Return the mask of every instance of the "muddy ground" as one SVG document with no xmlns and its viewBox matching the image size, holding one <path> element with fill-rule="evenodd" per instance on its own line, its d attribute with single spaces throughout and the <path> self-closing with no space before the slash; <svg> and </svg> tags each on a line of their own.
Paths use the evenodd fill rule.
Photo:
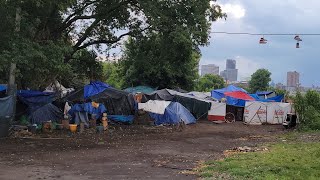
<svg viewBox="0 0 320 180">
<path fill-rule="evenodd" d="M 27 138 L 9 138 L 0 140 L 0 179 L 44 179 L 48 180 L 61 179 L 75 180 L 90 179 L 197 179 L 196 175 L 190 173 L 201 161 L 217 159 L 221 158 L 223 151 L 232 148 L 242 146 L 255 146 L 262 143 L 274 140 L 276 134 L 284 133 L 283 127 L 278 125 L 248 126 L 244 125 L 240 122 L 229 124 L 215 124 L 211 122 L 204 121 L 196 124 L 187 126 L 183 131 L 178 131 L 169 127 L 158 127 L 137 125 L 117 127 L 116 129 L 111 129 L 108 134 L 98 135 L 94 132 L 89 130 L 84 134 L 71 134 L 67 132 L 56 132 L 52 134 L 42 134 L 35 137 Z"/>
</svg>

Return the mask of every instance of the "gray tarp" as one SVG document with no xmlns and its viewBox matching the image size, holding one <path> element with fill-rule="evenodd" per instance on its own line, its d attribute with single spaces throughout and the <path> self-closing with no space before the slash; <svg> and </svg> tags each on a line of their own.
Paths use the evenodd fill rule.
<svg viewBox="0 0 320 180">
<path fill-rule="evenodd" d="M 13 116 L 14 106 L 14 100 L 13 96 L 7 96 L 9 97 L 1 98 L 0 99 L 0 117 L 4 117 L 8 116 L 11 117 Z"/>
</svg>

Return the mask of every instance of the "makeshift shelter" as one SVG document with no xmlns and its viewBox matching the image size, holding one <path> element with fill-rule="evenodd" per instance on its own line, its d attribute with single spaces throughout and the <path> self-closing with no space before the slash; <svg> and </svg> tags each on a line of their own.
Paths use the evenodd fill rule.
<svg viewBox="0 0 320 180">
<path fill-rule="evenodd" d="M 198 119 L 202 117 L 206 117 L 207 114 L 210 109 L 211 105 L 211 101 L 198 98 L 194 96 L 189 95 L 185 93 L 181 93 L 173 90 L 167 89 L 161 89 L 163 90 L 158 90 L 154 92 L 151 94 L 144 94 L 142 100 L 142 102 L 146 102 L 150 100 L 162 100 L 169 101 L 178 102 L 181 104 L 190 111 L 193 115 L 195 117 Z"/>
<path fill-rule="evenodd" d="M 233 85 L 230 85 L 225 88 L 213 90 L 211 92 L 211 96 L 216 99 L 218 100 L 222 100 L 221 99 L 226 97 L 224 93 L 229 92 L 234 92 L 238 91 L 246 93 L 248 92 L 243 89 L 238 87 L 237 87 Z"/>
<path fill-rule="evenodd" d="M 78 90 L 73 93 L 62 99 L 62 102 L 69 102 L 73 104 L 77 104 L 94 101 L 99 103 L 103 103 L 105 107 L 107 110 L 107 114 L 110 115 L 133 115 L 134 113 L 134 100 L 133 95 L 127 92 L 120 90 L 114 88 L 109 85 L 102 82 L 96 81 L 87 85 L 82 89 Z"/>
<path fill-rule="evenodd" d="M 165 110 L 164 114 L 160 114 L 150 113 L 151 119 L 152 117 L 155 121 L 156 126 L 157 125 L 166 124 L 177 124 L 181 122 L 183 122 L 186 124 L 191 124 L 196 123 L 196 119 L 195 118 L 184 106 L 177 102 L 171 102 L 167 107 Z"/>
<path fill-rule="evenodd" d="M 246 102 L 246 104 L 244 112 L 244 122 L 247 124 L 281 124 L 286 120 L 288 112 L 289 113 L 290 113 L 294 112 L 292 104 L 288 103 L 270 102 L 262 102 L 255 101 L 251 102 Z"/>
<path fill-rule="evenodd" d="M 6 96 L 8 97 L 0 98 L 0 118 L 9 117 L 11 118 L 13 116 L 14 110 L 14 100 L 15 100 L 13 96 Z"/>
<path fill-rule="evenodd" d="M 77 104 L 73 105 L 69 111 L 68 110 L 68 114 L 72 116 L 72 121 L 76 124 L 80 124 L 82 121 L 87 127 L 89 124 L 89 119 L 88 114 L 95 114 L 97 119 L 99 119 L 102 115 L 102 113 L 106 112 L 106 109 L 104 105 L 103 104 L 99 104 L 98 107 L 94 107 L 89 101 L 89 103 Z"/>
<path fill-rule="evenodd" d="M 49 121 L 56 122 L 62 119 L 63 117 L 63 115 L 59 108 L 58 108 L 51 103 L 45 105 L 41 107 L 40 107 L 31 113 L 29 117 L 32 124 L 41 124 L 41 123 Z"/>
<path fill-rule="evenodd" d="M 46 92 L 27 90 L 21 90 L 17 92 L 19 100 L 24 104 L 27 105 L 27 112 L 29 121 L 33 124 L 40 124 L 43 122 L 50 121 L 54 122 L 62 119 L 63 112 L 62 114 L 62 112 L 59 108 L 52 104 L 53 101 L 57 98 L 56 93 L 50 92 Z M 17 105 L 17 109 L 20 109 L 17 112 L 23 112 L 23 110 L 18 108 L 23 106 L 18 104 Z M 17 116 L 21 116 L 21 114 L 17 113 Z"/>
<path fill-rule="evenodd" d="M 156 88 L 152 88 L 148 86 L 138 86 L 134 87 L 130 87 L 123 90 L 129 93 L 135 94 L 137 93 L 141 93 L 148 94 L 153 92 L 157 89 Z"/>
</svg>

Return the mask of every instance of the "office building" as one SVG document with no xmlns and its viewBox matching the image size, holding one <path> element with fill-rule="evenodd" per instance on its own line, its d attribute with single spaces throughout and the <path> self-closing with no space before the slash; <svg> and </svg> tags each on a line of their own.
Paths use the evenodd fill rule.
<svg viewBox="0 0 320 180">
<path fill-rule="evenodd" d="M 295 71 L 290 71 L 292 72 L 287 72 L 287 87 L 298 87 L 300 84 L 300 75 L 299 73 Z"/>
<path fill-rule="evenodd" d="M 217 66 L 213 64 L 210 64 L 206 65 L 202 65 L 201 68 L 201 76 L 208 74 L 220 75 L 219 74 L 219 66 Z"/>
<path fill-rule="evenodd" d="M 226 81 L 233 82 L 237 81 L 238 77 L 238 69 L 236 69 L 236 61 L 231 59 L 227 59 L 226 64 L 226 70 L 222 71 L 220 74 L 220 76 L 224 78 Z"/>
</svg>

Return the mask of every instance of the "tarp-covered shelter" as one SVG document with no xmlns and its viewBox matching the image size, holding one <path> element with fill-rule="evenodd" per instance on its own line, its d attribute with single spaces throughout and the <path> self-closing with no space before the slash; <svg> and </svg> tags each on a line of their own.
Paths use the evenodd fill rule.
<svg viewBox="0 0 320 180">
<path fill-rule="evenodd" d="M 148 101 L 151 100 L 162 100 L 169 101 L 178 102 L 181 104 L 191 112 L 196 119 L 203 117 L 207 114 L 210 109 L 211 105 L 211 101 L 209 100 L 201 99 L 194 96 L 189 95 L 185 93 L 181 93 L 173 90 L 167 89 L 161 89 L 163 90 L 158 90 L 150 94 L 144 94 L 142 100 L 143 103 Z"/>
<path fill-rule="evenodd" d="M 72 104 L 89 102 L 94 101 L 98 103 L 103 103 L 105 107 L 107 110 L 108 115 L 133 115 L 134 113 L 134 100 L 133 95 L 127 92 L 120 90 L 114 88 L 109 85 L 102 82 L 96 81 L 87 85 L 82 89 L 78 90 L 73 93 L 70 94 L 63 99 L 63 101 L 68 102 Z"/>
<path fill-rule="evenodd" d="M 225 88 L 213 90 L 211 92 L 211 96 L 216 99 L 218 100 L 222 100 L 221 99 L 226 97 L 224 93 L 229 92 L 234 92 L 238 91 L 246 93 L 248 92 L 243 89 L 238 87 L 237 87 L 233 85 L 230 85 Z"/>
<path fill-rule="evenodd" d="M 63 115 L 59 108 L 57 107 L 51 103 L 45 105 L 41 107 L 40 107 L 31 113 L 29 119 L 30 117 L 30 122 L 33 124 L 40 124 L 43 122 L 49 121 L 56 122 L 62 119 L 63 117 Z"/>
<path fill-rule="evenodd" d="M 152 117 L 155 121 L 156 126 L 157 125 L 166 124 L 177 124 L 181 122 L 183 122 L 186 124 L 191 124 L 196 123 L 196 119 L 195 118 L 189 111 L 189 110 L 184 107 L 184 106 L 177 102 L 171 102 L 167 107 L 165 110 L 164 114 L 160 114 L 150 113 L 151 119 Z"/>
<path fill-rule="evenodd" d="M 247 124 L 281 124 L 286 120 L 287 116 L 288 112 L 289 113 L 295 112 L 294 111 L 292 104 L 288 103 L 270 102 L 262 102 L 254 101 L 252 102 L 246 102 L 246 104 L 244 112 L 244 122 Z"/>
<path fill-rule="evenodd" d="M 61 110 L 51 103 L 58 97 L 56 97 L 56 93 L 50 92 L 46 92 L 27 90 L 19 90 L 17 94 L 19 98 L 19 99 L 23 104 L 27 105 L 27 111 L 30 122 L 33 123 L 39 124 L 43 122 L 50 121 L 54 122 L 58 120 L 61 120 L 63 114 Z"/>
<path fill-rule="evenodd" d="M 13 96 L 6 96 L 8 97 L 0 98 L 0 118 L 9 117 L 11 118 L 13 116 L 14 110 L 14 104 L 15 98 L 14 100 Z"/>
<path fill-rule="evenodd" d="M 138 86 L 134 87 L 130 87 L 123 90 L 129 93 L 135 94 L 137 93 L 141 93 L 148 94 L 153 92 L 157 89 L 155 88 L 154 88 L 147 86 Z"/>
</svg>

